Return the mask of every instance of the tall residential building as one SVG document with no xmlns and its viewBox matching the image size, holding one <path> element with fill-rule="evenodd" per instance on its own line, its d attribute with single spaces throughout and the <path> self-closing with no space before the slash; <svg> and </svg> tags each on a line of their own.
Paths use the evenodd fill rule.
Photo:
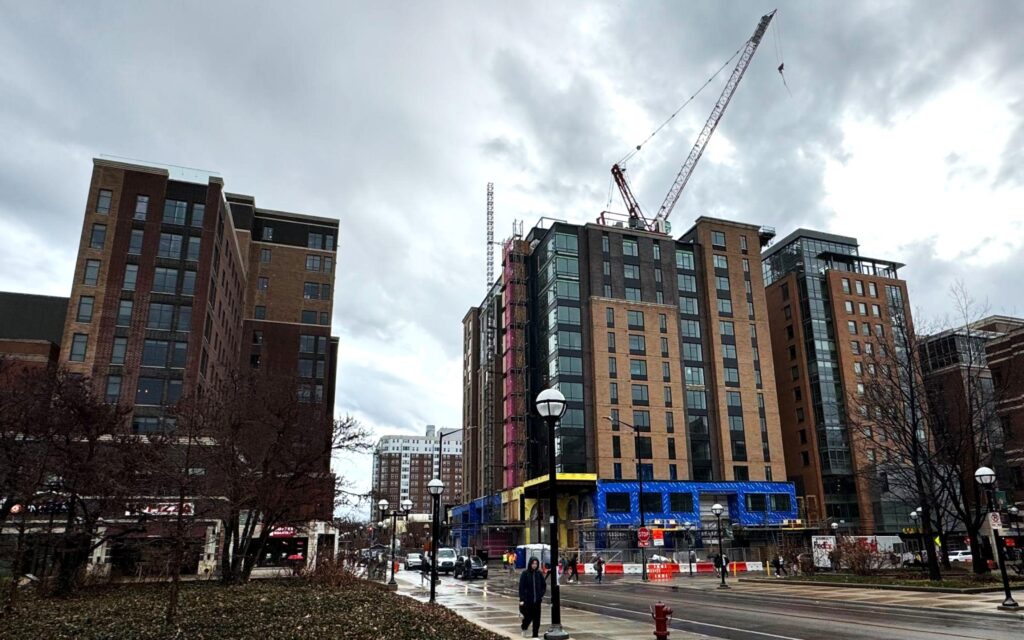
<svg viewBox="0 0 1024 640">
<path fill-rule="evenodd" d="M 184 397 L 210 389 L 235 372 L 252 369 L 299 378 L 299 402 L 333 402 L 336 375 L 337 339 L 330 336 L 338 220 L 259 208 L 251 196 L 225 194 L 223 178 L 210 172 L 173 166 L 95 158 L 75 271 L 61 342 L 60 362 L 72 372 L 88 376 L 102 395 L 130 409 L 133 432 L 143 434 L 176 426 L 169 407 Z M 326 528 L 333 515 L 333 481 L 328 454 L 319 463 L 318 486 L 297 509 L 300 517 L 316 523 L 319 539 L 329 539 Z M 267 557 L 280 558 L 290 548 L 313 554 L 317 538 L 311 533 L 308 548 L 299 538 L 275 540 Z M 308 438 L 330 442 L 332 425 L 326 420 L 308 424 Z M 216 546 L 217 525 L 211 524 L 206 545 Z"/>
<path fill-rule="evenodd" d="M 435 477 L 439 477 L 445 485 L 441 498 L 442 507 L 460 502 L 463 492 L 463 434 L 457 429 L 439 429 L 432 425 L 427 425 L 424 436 L 384 436 L 379 439 L 374 450 L 372 478 L 373 482 L 371 519 L 377 517 L 376 504 L 382 498 L 387 499 L 392 509 L 398 508 L 402 500 L 409 498 L 413 503 L 413 513 L 432 513 L 432 498 L 428 491 L 428 482 Z"/>
<path fill-rule="evenodd" d="M 728 508 L 727 518 L 748 527 L 774 525 L 795 517 L 796 504 L 785 474 L 772 362 L 765 356 L 771 348 L 759 249 L 774 233 L 753 225 L 703 217 L 678 239 L 611 221 L 580 225 L 544 220 L 524 236 L 517 232 L 503 244 L 501 278 L 464 320 L 465 353 L 479 359 L 464 364 L 464 392 L 479 393 L 479 400 L 465 401 L 464 426 L 474 430 L 473 466 L 481 470 L 479 484 L 466 494 L 474 500 L 453 510 L 454 525 L 462 543 L 493 548 L 540 539 L 546 518 L 547 428 L 534 412 L 533 400 L 542 389 L 557 386 L 567 398 L 567 409 L 556 430 L 556 451 L 563 543 L 579 547 L 610 544 L 609 532 L 640 523 L 636 458 L 645 480 L 645 521 L 711 523 L 710 506 L 718 501 Z M 631 424 L 641 433 L 635 443 Z"/>
<path fill-rule="evenodd" d="M 1004 316 L 989 316 L 966 325 L 923 337 L 920 345 L 922 369 L 932 409 L 930 416 L 940 422 L 932 427 L 952 434 L 952 442 L 961 458 L 965 486 L 972 486 L 974 469 L 983 465 L 995 469 L 1000 488 L 1024 495 L 1024 440 L 1020 436 L 1024 421 L 1024 331 L 1024 319 Z M 963 424 L 975 424 L 969 431 L 963 431 Z M 1015 429 L 1015 420 L 1021 425 Z"/>
<path fill-rule="evenodd" d="M 863 384 L 866 365 L 885 336 L 893 336 L 893 317 L 911 322 L 906 283 L 896 275 L 901 263 L 860 256 L 857 239 L 799 228 L 762 253 L 775 370 L 778 376 L 777 390 L 787 469 L 811 521 L 842 520 L 847 531 L 895 532 L 909 523 L 905 505 L 894 496 L 878 492 L 868 478 L 872 452 L 860 445 L 850 413 Z"/>
</svg>

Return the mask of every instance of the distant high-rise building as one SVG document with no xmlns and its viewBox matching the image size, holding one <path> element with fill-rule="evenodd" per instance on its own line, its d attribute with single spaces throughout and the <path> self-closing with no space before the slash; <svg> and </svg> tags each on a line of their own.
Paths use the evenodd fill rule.
<svg viewBox="0 0 1024 640">
<path fill-rule="evenodd" d="M 611 221 L 581 225 L 546 220 L 524 235 L 516 234 L 503 244 L 501 277 L 464 319 L 464 395 L 464 425 L 467 429 L 466 468 L 478 471 L 467 481 L 466 504 L 452 510 L 453 526 L 462 543 L 498 550 L 511 544 L 540 540 L 546 518 L 547 428 L 534 412 L 534 398 L 543 389 L 558 386 L 568 403 L 556 433 L 556 461 L 560 492 L 561 542 L 571 547 L 606 543 L 598 539 L 640 522 L 636 459 L 645 482 L 644 521 L 712 524 L 711 505 L 720 502 L 733 522 L 756 529 L 797 517 L 792 485 L 786 483 L 759 248 L 774 232 L 754 225 L 703 217 L 678 239 Z"/>
<path fill-rule="evenodd" d="M 387 499 L 391 509 L 397 509 L 405 498 L 412 500 L 414 513 L 432 513 L 432 499 L 427 486 L 431 479 L 439 477 L 445 485 L 441 498 L 442 505 L 451 505 L 461 501 L 463 490 L 463 434 L 457 429 L 439 429 L 432 425 L 427 425 L 424 436 L 384 436 L 379 439 L 374 450 L 372 477 L 373 481 L 371 519 L 378 517 L 376 504 L 382 498 Z"/>
<path fill-rule="evenodd" d="M 855 434 L 853 411 L 867 375 L 868 364 L 879 345 L 893 335 L 893 318 L 912 323 L 906 285 L 897 275 L 900 263 L 860 256 L 857 239 L 799 228 L 764 251 L 762 256 L 785 455 L 787 470 L 811 522 L 843 521 L 844 531 L 897 532 L 909 523 L 906 506 L 898 497 L 877 490 L 869 478 L 873 454 Z"/>
</svg>

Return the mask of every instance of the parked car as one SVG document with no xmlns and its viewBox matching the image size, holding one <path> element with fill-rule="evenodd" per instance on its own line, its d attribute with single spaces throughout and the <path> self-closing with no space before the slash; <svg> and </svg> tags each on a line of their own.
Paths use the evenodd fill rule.
<svg viewBox="0 0 1024 640">
<path fill-rule="evenodd" d="M 457 558 L 457 554 L 455 550 L 451 548 L 442 548 L 437 551 L 436 565 L 438 573 L 443 573 L 450 574 L 454 571 Z"/>
<path fill-rule="evenodd" d="M 488 567 L 478 556 L 459 556 L 455 564 L 454 575 L 455 579 L 472 579 L 477 577 L 481 577 L 485 579 L 488 577 Z"/>
<path fill-rule="evenodd" d="M 970 550 L 957 550 L 959 551 L 954 551 L 949 554 L 949 558 L 950 562 L 963 562 L 968 563 L 972 562 L 972 554 Z"/>
<path fill-rule="evenodd" d="M 424 556 L 419 553 L 410 553 L 406 555 L 405 564 L 405 570 L 416 570 L 421 569 L 425 561 Z"/>
</svg>

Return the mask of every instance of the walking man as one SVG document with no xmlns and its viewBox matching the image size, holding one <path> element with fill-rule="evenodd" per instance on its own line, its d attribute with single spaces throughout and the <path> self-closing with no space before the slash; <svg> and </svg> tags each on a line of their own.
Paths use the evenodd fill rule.
<svg viewBox="0 0 1024 640">
<path fill-rule="evenodd" d="M 603 582 L 603 578 L 604 568 L 605 562 L 601 556 L 597 556 L 594 562 L 594 566 L 596 575 L 596 580 L 599 584 Z"/>
<path fill-rule="evenodd" d="M 574 582 L 579 583 L 578 568 L 577 566 L 579 558 L 578 554 L 574 554 L 570 560 L 570 564 L 569 568 L 570 572 L 568 582 Z"/>
<path fill-rule="evenodd" d="M 520 575 L 519 586 L 519 601 L 520 611 L 523 616 L 521 627 L 523 637 L 530 637 L 528 629 L 532 623 L 532 637 L 538 638 L 540 623 L 541 607 L 546 590 L 546 582 L 545 578 L 539 569 L 539 560 L 531 557 L 527 569 Z"/>
</svg>

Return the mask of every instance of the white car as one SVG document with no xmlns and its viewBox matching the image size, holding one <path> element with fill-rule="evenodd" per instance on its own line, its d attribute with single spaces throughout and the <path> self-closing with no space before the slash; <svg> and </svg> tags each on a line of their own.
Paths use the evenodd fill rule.
<svg viewBox="0 0 1024 640">
<path fill-rule="evenodd" d="M 952 562 L 972 562 L 972 554 L 970 550 L 961 550 L 957 551 L 954 551 L 949 554 L 949 560 Z"/>
<path fill-rule="evenodd" d="M 449 574 L 454 571 L 457 558 L 457 554 L 455 550 L 451 548 L 440 548 L 437 553 L 437 572 Z"/>
</svg>

